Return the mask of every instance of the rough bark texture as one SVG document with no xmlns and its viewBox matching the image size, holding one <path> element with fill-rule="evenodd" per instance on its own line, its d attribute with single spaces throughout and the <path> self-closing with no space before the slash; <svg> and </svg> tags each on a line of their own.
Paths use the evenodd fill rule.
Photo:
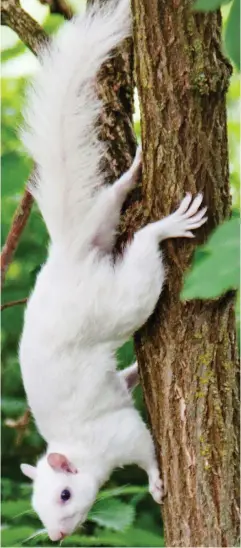
<svg viewBox="0 0 241 548">
<path fill-rule="evenodd" d="M 235 340 L 234 297 L 231 293 L 213 301 L 195 301 L 182 303 L 179 299 L 183 273 L 189 264 L 193 251 L 193 243 L 181 240 L 167 242 L 163 247 L 168 271 L 166 285 L 155 313 L 135 338 L 136 348 L 144 394 L 167 494 L 163 509 L 166 546 L 233 546 L 238 542 L 239 458 L 237 357 Z M 187 190 L 192 192 L 203 191 L 209 214 L 208 224 L 197 232 L 196 243 L 202 243 L 210 231 L 230 213 L 225 93 L 229 83 L 230 67 L 221 53 L 220 34 L 221 17 L 218 12 L 205 15 L 192 13 L 188 0 L 132 0 L 135 19 L 134 36 L 138 90 L 141 104 L 142 126 L 142 138 L 144 153 L 143 199 L 151 220 L 159 219 L 175 208 Z"/>
<path fill-rule="evenodd" d="M 36 55 L 45 42 L 47 43 L 49 39 L 45 32 L 42 28 L 35 20 L 30 17 L 28 13 L 23 10 L 20 5 L 19 0 L 1 0 L 1 24 L 10 27 L 13 31 L 17 33 L 19 37 L 31 50 Z"/>
<path fill-rule="evenodd" d="M 103 167 L 106 173 L 106 182 L 113 183 L 130 165 L 135 152 L 136 143 L 132 125 L 133 103 L 133 47 L 132 40 L 127 39 L 121 47 L 116 52 L 113 58 L 104 64 L 99 73 L 98 78 L 98 94 L 101 98 L 103 103 L 103 108 L 100 119 L 100 138 L 106 143 L 107 147 L 106 156 Z"/>
<path fill-rule="evenodd" d="M 59 14 L 63 15 L 65 19 L 69 20 L 73 17 L 74 13 L 72 9 L 68 3 L 64 0 L 40 0 L 41 4 L 45 4 L 49 5 L 50 11 L 50 13 L 55 14 Z"/>
<path fill-rule="evenodd" d="M 132 125 L 133 121 L 134 99 L 133 95 L 134 87 L 134 66 L 133 41 L 129 37 L 116 51 L 110 60 L 103 65 L 98 76 L 97 88 L 98 94 L 101 99 L 103 104 L 103 108 L 100 119 L 100 139 L 106 143 L 106 155 L 103 162 L 103 170 L 106 174 L 106 182 L 111 184 L 125 172 L 130 166 L 134 157 L 136 148 L 136 139 Z M 132 237 L 135 230 L 145 223 L 145 217 L 143 214 L 143 205 L 141 199 L 141 187 L 139 183 L 128 197 L 123 207 L 123 213 L 119 228 L 115 254 L 121 253 L 127 241 Z M 92 4 L 96 0 L 87 0 L 87 3 Z M 103 2 L 112 0 L 101 0 Z"/>
</svg>

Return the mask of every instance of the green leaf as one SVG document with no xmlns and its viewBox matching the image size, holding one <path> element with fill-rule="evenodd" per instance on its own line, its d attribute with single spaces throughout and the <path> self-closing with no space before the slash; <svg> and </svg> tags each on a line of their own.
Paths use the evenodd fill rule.
<svg viewBox="0 0 241 548">
<path fill-rule="evenodd" d="M 65 538 L 60 545 L 65 546 L 73 547 L 80 546 L 86 547 L 107 546 L 105 547 L 112 546 L 121 546 L 119 536 L 113 533 L 106 532 L 103 539 L 93 535 L 88 536 L 86 535 L 79 535 L 75 534 L 70 537 Z"/>
<path fill-rule="evenodd" d="M 98 500 L 103 500 L 101 499 L 116 497 L 122 495 L 122 496 L 135 495 L 143 494 L 144 495 L 148 493 L 148 491 L 147 487 L 135 485 L 126 485 L 115 488 L 109 489 L 105 489 L 101 490 L 98 496 Z"/>
<path fill-rule="evenodd" d="M 151 546 L 152 548 L 157 547 L 163 547 L 165 546 L 164 539 L 160 534 L 160 536 L 156 535 L 149 531 L 147 531 L 140 529 L 138 530 L 133 528 L 133 529 L 128 531 L 125 536 L 126 540 L 126 546 L 138 546 L 142 547 Z"/>
<path fill-rule="evenodd" d="M 240 226 L 239 219 L 235 218 L 224 223 L 215 230 L 209 239 L 206 245 L 199 249 L 195 255 L 192 269 L 187 275 L 185 279 L 184 288 L 181 294 L 181 299 L 186 300 L 196 298 L 213 298 L 218 296 L 230 289 L 239 287 L 239 261 L 240 249 L 239 226 Z"/>
<path fill-rule="evenodd" d="M 25 400 L 9 397 L 5 398 L 2 398 L 1 403 L 2 412 L 7 416 L 16 417 L 20 415 L 24 412 L 26 408 L 26 404 Z"/>
<path fill-rule="evenodd" d="M 62 541 L 62 546 L 92 546 L 119 547 L 124 546 L 128 547 L 133 546 L 137 547 L 140 546 L 145 547 L 149 546 L 154 547 L 164 547 L 164 541 L 163 537 L 152 533 L 152 532 L 133 527 L 122 533 L 118 532 L 111 532 L 99 530 L 94 536 L 78 535 L 76 534 Z"/>
<path fill-rule="evenodd" d="M 57 32 L 59 28 L 63 25 L 63 18 L 61 15 L 57 14 L 55 14 L 54 18 L 51 14 L 49 15 L 48 15 L 45 21 L 42 26 L 47 34 L 53 34 Z"/>
<path fill-rule="evenodd" d="M 198 11 L 213 11 L 218 10 L 221 6 L 230 2 L 230 0 L 196 0 L 196 1 L 193 6 L 193 10 Z"/>
<path fill-rule="evenodd" d="M 98 533 L 98 539 L 102 540 L 102 546 L 106 546 L 107 542 L 111 546 L 125 546 L 129 547 L 133 546 L 137 547 L 139 546 L 146 547 L 148 546 L 153 548 L 156 547 L 164 547 L 164 540 L 162 536 L 157 535 L 145 530 L 132 527 L 126 531 L 122 533 L 118 533 L 118 538 L 116 539 L 116 535 L 107 533 L 104 531 Z M 115 544 L 117 539 L 119 542 L 119 544 Z"/>
<path fill-rule="evenodd" d="M 17 57 L 22 54 L 26 51 L 26 46 L 20 41 L 18 41 L 17 44 L 10 48 L 8 48 L 6 49 L 1 52 L 1 59 L 2 63 L 6 62 Z"/>
<path fill-rule="evenodd" d="M 133 339 L 131 339 L 125 343 L 122 347 L 118 349 L 117 354 L 117 360 L 121 367 L 121 369 L 126 367 L 135 361 L 135 357 Z"/>
<path fill-rule="evenodd" d="M 228 54 L 239 70 L 240 70 L 240 0 L 233 0 L 228 19 L 226 27 L 225 38 L 225 44 L 226 50 Z"/>
<path fill-rule="evenodd" d="M 3 501 L 1 507 L 2 518 L 7 521 L 12 520 L 18 517 L 24 513 L 33 513 L 33 512 L 30 506 L 30 502 L 27 500 L 18 500 L 16 501 Z"/>
<path fill-rule="evenodd" d="M 38 543 L 44 540 L 45 540 L 45 543 L 44 543 L 46 546 L 46 541 L 48 542 L 49 539 L 46 529 L 39 529 L 33 533 L 26 538 L 22 543 L 24 545 L 32 545 L 32 541 L 33 542 L 35 547 L 37 542 Z"/>
<path fill-rule="evenodd" d="M 230 121 L 233 106 L 236 105 L 238 108 L 238 104 L 240 95 L 240 77 L 239 73 L 233 73 L 233 74 L 230 81 L 230 85 L 227 93 L 227 97 L 229 116 L 229 123 Z M 234 120 L 237 120 L 236 116 Z"/>
<path fill-rule="evenodd" d="M 118 531 L 122 531 L 133 523 L 135 515 L 135 509 L 129 504 L 123 502 L 114 498 L 110 499 L 105 499 L 97 501 L 94 505 L 88 516 L 88 520 L 92 521 L 104 527 Z"/>
<path fill-rule="evenodd" d="M 21 193 L 27 181 L 29 176 L 32 163 L 28 158 L 22 156 L 15 152 L 10 152 L 2 156 L 1 170 L 3 183 L 2 188 L 2 196 L 12 196 L 20 191 Z"/>
<path fill-rule="evenodd" d="M 234 207 L 232 211 L 232 219 L 238 219 L 239 221 L 240 217 L 240 213 L 239 209 Z"/>
<path fill-rule="evenodd" d="M 2 529 L 1 534 L 1 546 L 5 547 L 22 546 L 22 543 L 30 536 L 36 532 L 35 529 L 25 526 L 27 527 L 18 527 L 12 528 L 9 527 Z"/>
</svg>

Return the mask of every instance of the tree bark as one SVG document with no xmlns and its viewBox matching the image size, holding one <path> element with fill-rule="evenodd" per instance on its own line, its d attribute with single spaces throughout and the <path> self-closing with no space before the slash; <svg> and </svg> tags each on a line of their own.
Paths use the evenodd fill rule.
<svg viewBox="0 0 241 548">
<path fill-rule="evenodd" d="M 111 184 L 115 182 L 130 166 L 133 160 L 136 149 L 136 139 L 133 127 L 134 95 L 134 63 L 133 42 L 132 38 L 127 38 L 120 47 L 116 49 L 115 54 L 102 66 L 97 79 L 97 92 L 102 101 L 103 107 L 100 119 L 99 130 L 100 139 L 106 143 L 106 151 L 102 167 L 105 174 L 105 182 Z M 114 252 L 115 256 L 123 252 L 126 242 L 131 239 L 135 231 L 145 224 L 146 218 L 143 208 L 141 189 L 141 180 L 136 187 L 127 198 L 123 207 L 120 225 L 118 228 L 117 240 Z M 88 5 L 93 3 L 97 0 L 87 0 Z M 110 2 L 113 0 L 99 0 L 102 2 Z"/>
<path fill-rule="evenodd" d="M 238 372 L 235 336 L 234 295 L 230 293 L 212 301 L 179 302 L 183 274 L 190 262 L 194 247 L 193 242 L 180 240 L 168 241 L 163 247 L 168 271 L 166 285 L 156 310 L 145 326 L 134 336 L 143 390 L 167 494 L 163 508 L 166 546 L 234 546 L 238 539 L 239 442 L 238 419 Z M 166 215 L 176 207 L 186 191 L 204 192 L 204 201 L 208 206 L 209 223 L 197 231 L 196 243 L 202 243 L 213 228 L 230 214 L 230 203 L 225 94 L 228 86 L 231 67 L 221 53 L 220 33 L 221 13 L 197 14 L 191 11 L 189 1 L 155 0 L 133 0 L 134 26 L 134 41 L 138 89 L 141 107 L 142 139 L 144 154 L 143 199 L 151 220 L 156 220 Z"/>
<path fill-rule="evenodd" d="M 39 24 L 26 12 L 21 8 L 19 0 L 1 0 L 1 24 L 7 26 L 17 33 L 19 37 L 33 53 L 37 55 L 39 50 L 44 44 L 48 42 L 49 38 L 48 36 Z"/>
</svg>

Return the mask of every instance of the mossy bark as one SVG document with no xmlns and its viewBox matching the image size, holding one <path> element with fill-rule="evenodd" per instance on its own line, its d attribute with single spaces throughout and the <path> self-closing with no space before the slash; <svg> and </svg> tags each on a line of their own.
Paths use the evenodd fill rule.
<svg viewBox="0 0 241 548">
<path fill-rule="evenodd" d="M 238 369 L 235 336 L 234 295 L 230 293 L 213 301 L 180 302 L 179 296 L 184 272 L 190 263 L 195 244 L 180 239 L 168 242 L 163 246 L 166 264 L 168 268 L 166 285 L 154 314 L 135 337 L 136 349 L 144 395 L 156 444 L 157 453 L 167 493 L 162 512 L 167 546 L 234 546 L 238 539 L 239 466 L 238 395 Z M 191 12 L 189 1 L 175 2 L 168 0 L 133 0 L 135 57 L 138 89 L 141 107 L 142 139 L 144 154 L 143 185 L 144 208 L 152 221 L 166 215 L 175 208 L 186 191 L 204 192 L 204 202 L 208 207 L 208 224 L 197 232 L 196 243 L 202 243 L 213 228 L 230 214 L 230 202 L 225 95 L 228 86 L 231 69 L 221 52 L 220 32 L 221 20 L 220 13 L 198 14 Z"/>
</svg>

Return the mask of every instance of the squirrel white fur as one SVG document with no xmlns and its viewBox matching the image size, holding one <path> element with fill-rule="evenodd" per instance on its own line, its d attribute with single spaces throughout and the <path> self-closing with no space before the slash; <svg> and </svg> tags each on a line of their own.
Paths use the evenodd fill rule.
<svg viewBox="0 0 241 548">
<path fill-rule="evenodd" d="M 137 381 L 137 365 L 118 373 L 115 353 L 117 348 L 144 324 L 153 311 L 160 295 L 165 276 L 159 244 L 163 239 L 177 237 L 192 237 L 192 231 L 205 223 L 205 208 L 198 211 L 203 198 L 199 194 L 191 204 L 192 198 L 188 193 L 175 213 L 138 231 L 120 259 L 114 265 L 111 254 L 122 205 L 128 192 L 133 188 L 141 167 L 141 151 L 139 147 L 131 168 L 112 186 L 104 186 L 104 177 L 99 168 L 105 145 L 99 141 L 97 122 L 102 106 L 96 95 L 95 82 L 97 71 L 110 54 L 110 50 L 131 33 L 129 0 L 113 1 L 89 8 L 86 13 L 65 24 L 51 43 L 41 54 L 41 65 L 33 86 L 29 92 L 25 115 L 26 125 L 22 135 L 25 146 L 37 165 L 37 177 L 31 188 L 49 231 L 51 242 L 47 260 L 37 278 L 35 287 L 27 305 L 20 347 L 20 361 L 23 380 L 28 400 L 39 431 L 47 443 L 47 450 L 35 467 L 24 463 L 21 470 L 33 480 L 33 506 L 46 528 L 51 539 L 58 540 L 71 533 L 85 520 L 100 488 L 116 467 L 135 462 L 148 473 L 150 493 L 157 502 L 161 502 L 163 491 L 151 435 L 133 404 L 130 389 Z"/>
</svg>

